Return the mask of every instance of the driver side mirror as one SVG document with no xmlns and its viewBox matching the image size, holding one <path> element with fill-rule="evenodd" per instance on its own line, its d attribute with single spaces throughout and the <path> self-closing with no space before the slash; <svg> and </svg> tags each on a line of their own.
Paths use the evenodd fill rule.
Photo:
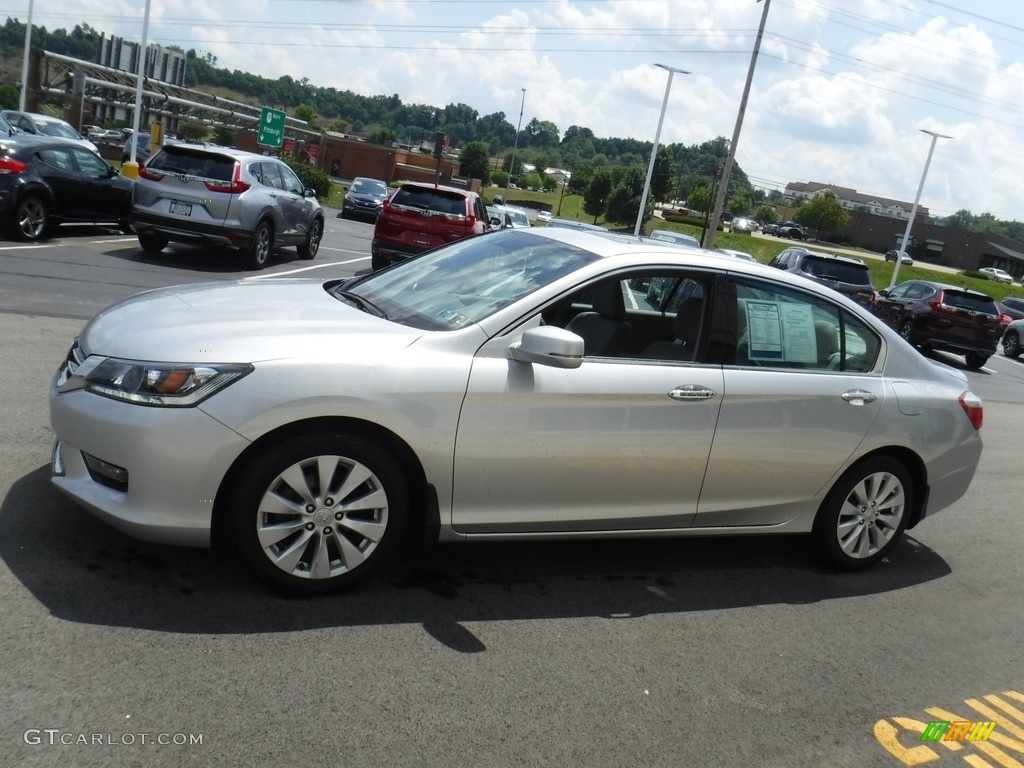
<svg viewBox="0 0 1024 768">
<path fill-rule="evenodd" d="M 510 358 L 519 362 L 540 364 L 558 368 L 569 369 L 579 368 L 582 363 L 584 354 L 584 340 L 576 334 L 556 326 L 542 326 L 529 329 L 523 333 L 520 341 L 509 345 Z"/>
</svg>

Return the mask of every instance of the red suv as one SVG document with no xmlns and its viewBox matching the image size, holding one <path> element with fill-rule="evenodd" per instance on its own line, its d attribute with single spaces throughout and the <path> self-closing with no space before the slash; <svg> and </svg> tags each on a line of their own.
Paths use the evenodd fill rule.
<svg viewBox="0 0 1024 768">
<path fill-rule="evenodd" d="M 477 193 L 468 190 L 425 183 L 406 182 L 402 184 L 384 204 L 376 222 L 371 248 L 372 268 L 376 271 L 425 251 L 465 237 L 491 230 L 484 202 Z"/>
</svg>

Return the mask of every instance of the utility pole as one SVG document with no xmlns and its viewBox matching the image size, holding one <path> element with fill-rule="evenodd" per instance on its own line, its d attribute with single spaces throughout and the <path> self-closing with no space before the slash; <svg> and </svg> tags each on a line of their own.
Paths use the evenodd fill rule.
<svg viewBox="0 0 1024 768">
<path fill-rule="evenodd" d="M 731 174 L 750 90 L 770 5 L 771 0 L 764 0 L 764 6 L 754 46 L 731 142 L 728 151 L 722 176 L 722 180 L 716 198 L 714 209 L 703 244 L 703 248 L 710 249 L 714 247 L 719 222 L 723 211 Z"/>
</svg>

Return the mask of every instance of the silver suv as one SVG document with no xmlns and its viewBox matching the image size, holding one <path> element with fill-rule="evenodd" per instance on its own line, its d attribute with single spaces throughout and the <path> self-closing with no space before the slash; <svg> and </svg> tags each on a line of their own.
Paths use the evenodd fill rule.
<svg viewBox="0 0 1024 768">
<path fill-rule="evenodd" d="M 312 189 L 305 187 L 292 169 L 278 159 L 223 147 L 176 144 L 164 146 L 141 167 L 133 191 L 131 220 L 143 249 L 149 252 L 159 252 L 171 241 L 233 248 L 244 252 L 251 268 L 260 269 L 265 266 L 274 247 L 295 245 L 302 259 L 313 259 L 318 250 L 324 227 L 324 212 Z"/>
</svg>

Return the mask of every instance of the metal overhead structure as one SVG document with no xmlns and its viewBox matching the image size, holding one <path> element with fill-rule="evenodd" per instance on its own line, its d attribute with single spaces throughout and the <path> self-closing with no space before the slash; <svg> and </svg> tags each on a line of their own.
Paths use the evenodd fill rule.
<svg viewBox="0 0 1024 768">
<path fill-rule="evenodd" d="M 75 111 L 74 96 L 81 91 L 83 102 L 123 109 L 130 114 L 134 109 L 134 97 L 137 86 L 137 75 L 133 73 L 39 49 L 32 49 L 27 92 L 27 110 L 39 111 L 40 104 L 57 101 Z M 146 77 L 143 81 L 143 112 L 152 116 L 239 129 L 255 130 L 260 120 L 262 107 L 237 102 L 225 98 Z M 320 131 L 310 128 L 307 122 L 293 117 L 286 117 L 286 127 L 289 133 L 319 138 Z"/>
</svg>

